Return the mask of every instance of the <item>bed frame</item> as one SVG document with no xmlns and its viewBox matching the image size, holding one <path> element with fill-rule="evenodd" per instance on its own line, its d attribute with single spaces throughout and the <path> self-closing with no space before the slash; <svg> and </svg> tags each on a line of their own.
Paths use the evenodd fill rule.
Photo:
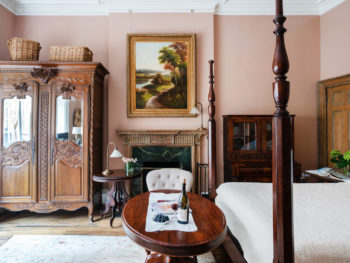
<svg viewBox="0 0 350 263">
<path fill-rule="evenodd" d="M 293 162 L 291 130 L 291 117 L 287 109 L 290 91 L 290 86 L 286 75 L 289 70 L 289 63 L 287 53 L 285 46 L 284 35 L 286 31 L 284 24 L 286 18 L 283 13 L 283 0 L 276 0 L 276 15 L 273 21 L 276 26 L 274 33 L 276 36 L 276 45 L 272 68 L 275 75 L 275 80 L 273 84 L 273 94 L 276 110 L 272 121 L 273 127 L 273 149 L 272 153 L 273 167 L 273 231 L 274 263 L 285 263 L 294 262 L 294 251 L 293 218 L 292 196 L 293 190 L 291 166 Z M 208 98 L 209 102 L 208 110 L 209 114 L 208 142 L 209 146 L 209 171 L 208 175 L 209 191 L 209 198 L 214 200 L 216 193 L 216 132 L 215 109 L 214 77 L 213 72 L 213 65 L 214 61 L 209 61 L 210 67 L 210 86 Z"/>
</svg>

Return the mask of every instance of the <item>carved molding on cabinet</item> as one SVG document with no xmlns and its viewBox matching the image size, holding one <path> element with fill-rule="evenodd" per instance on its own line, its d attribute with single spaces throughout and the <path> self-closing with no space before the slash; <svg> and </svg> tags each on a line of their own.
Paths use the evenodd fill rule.
<svg viewBox="0 0 350 263">
<path fill-rule="evenodd" d="M 13 144 L 7 148 L 3 148 L 1 149 L 3 153 L 2 158 L 2 166 L 6 166 L 8 165 L 15 166 L 20 164 L 27 160 L 31 160 L 32 156 L 31 157 L 32 149 L 31 143 L 30 141 L 28 142 L 17 142 Z"/>
<path fill-rule="evenodd" d="M 50 68 L 33 68 L 33 71 L 31 72 L 31 76 L 35 78 L 40 78 L 46 85 L 48 82 L 48 81 L 58 75 L 58 69 Z"/>
<path fill-rule="evenodd" d="M 36 203 L 38 204 L 32 203 L 27 204 L 23 203 L 19 203 L 21 204 L 12 204 L 11 206 L 16 209 L 13 210 L 22 210 L 26 209 L 32 211 L 40 211 L 44 212 L 51 211 L 49 212 L 55 211 L 61 209 L 71 210 L 75 210 L 76 208 L 73 204 L 67 203 Z"/>
<path fill-rule="evenodd" d="M 57 159 L 61 160 L 70 166 L 74 168 L 83 166 L 82 165 L 82 155 L 83 151 L 82 147 L 81 147 L 70 141 L 55 141 L 55 145 L 54 158 L 52 159 L 57 160 Z"/>
<path fill-rule="evenodd" d="M 40 195 L 40 200 L 43 201 L 47 200 L 48 192 L 48 154 L 48 145 L 49 141 L 48 136 L 49 136 L 48 132 L 48 128 L 49 122 L 48 123 L 49 113 L 49 92 L 44 90 L 41 94 L 40 109 L 40 124 L 39 134 L 40 140 L 39 150 L 40 154 L 39 156 L 40 160 L 39 173 Z"/>
</svg>

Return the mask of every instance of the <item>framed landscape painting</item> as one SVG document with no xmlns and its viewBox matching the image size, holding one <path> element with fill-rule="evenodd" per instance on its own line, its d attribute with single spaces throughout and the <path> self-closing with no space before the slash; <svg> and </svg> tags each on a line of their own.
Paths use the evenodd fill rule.
<svg viewBox="0 0 350 263">
<path fill-rule="evenodd" d="M 189 113 L 195 105 L 195 34 L 175 34 L 149 35 L 132 34 L 128 36 L 128 79 L 129 83 L 128 88 L 128 117 L 195 117 L 195 114 Z"/>
</svg>

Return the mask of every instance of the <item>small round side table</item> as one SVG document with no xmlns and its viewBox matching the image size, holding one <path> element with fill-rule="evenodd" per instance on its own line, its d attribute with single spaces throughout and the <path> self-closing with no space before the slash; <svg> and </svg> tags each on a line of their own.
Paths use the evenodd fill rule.
<svg viewBox="0 0 350 263">
<path fill-rule="evenodd" d="M 100 174 L 93 175 L 93 181 L 103 183 L 113 182 L 112 187 L 107 193 L 107 195 L 109 198 L 108 202 L 105 205 L 105 210 L 101 212 L 101 216 L 107 215 L 112 206 L 112 217 L 110 221 L 110 226 L 113 227 L 113 221 L 117 214 L 117 212 L 121 212 L 123 208 L 127 202 L 129 198 L 129 196 L 124 187 L 124 181 L 134 180 L 142 175 L 142 170 L 136 170 L 127 172 L 126 170 L 122 169 L 112 170 L 114 174 L 107 176 Z"/>
</svg>

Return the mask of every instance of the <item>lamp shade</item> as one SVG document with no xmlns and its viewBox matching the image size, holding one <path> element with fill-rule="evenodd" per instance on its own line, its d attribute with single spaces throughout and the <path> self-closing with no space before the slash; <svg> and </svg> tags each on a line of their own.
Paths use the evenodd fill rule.
<svg viewBox="0 0 350 263">
<path fill-rule="evenodd" d="M 200 112 L 197 107 L 193 107 L 190 112 L 192 114 L 200 114 Z"/>
<path fill-rule="evenodd" d="M 116 148 L 115 147 L 112 153 L 111 153 L 109 157 L 112 158 L 116 158 L 123 157 L 123 156 L 120 151 Z"/>
<path fill-rule="evenodd" d="M 72 130 L 72 134 L 75 135 L 81 135 L 81 130 L 82 132 L 81 127 L 73 127 Z"/>
</svg>

